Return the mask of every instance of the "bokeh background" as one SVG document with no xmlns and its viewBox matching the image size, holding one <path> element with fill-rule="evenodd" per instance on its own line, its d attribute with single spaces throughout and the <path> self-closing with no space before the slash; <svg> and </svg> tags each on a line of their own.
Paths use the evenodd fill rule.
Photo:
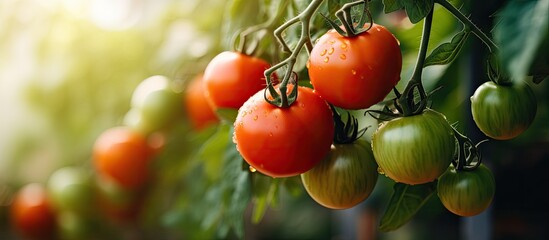
<svg viewBox="0 0 549 240">
<path fill-rule="evenodd" d="M 13 195 L 24 184 L 32 182 L 45 183 L 55 170 L 65 166 L 77 166 L 92 170 L 92 145 L 99 134 L 106 129 L 121 124 L 129 109 L 132 92 L 141 81 L 152 75 L 164 75 L 184 86 L 195 76 L 201 73 L 210 59 L 222 50 L 231 50 L 237 30 L 263 22 L 276 5 L 270 1 L 180 0 L 1 0 L 0 5 L 0 239 L 19 239 L 10 226 L 9 209 Z M 250 209 L 244 215 L 246 239 L 360 239 L 477 239 L 549 239 L 547 196 L 545 190 L 549 180 L 546 170 L 549 166 L 549 81 L 532 86 L 538 99 L 538 114 L 530 129 L 517 138 L 509 141 L 488 141 L 480 147 L 486 162 L 493 169 L 497 184 L 496 196 L 491 208 L 475 218 L 459 218 L 447 212 L 435 198 L 426 204 L 412 221 L 393 233 L 380 233 L 375 229 L 390 195 L 390 182 L 383 177 L 371 198 L 353 209 L 342 211 L 327 210 L 316 204 L 296 185 L 297 193 L 281 191 L 277 206 L 269 209 L 261 223 L 251 223 Z M 200 134 L 191 133 L 188 120 L 183 117 L 157 170 L 167 169 L 175 165 L 179 171 L 160 172 L 166 175 L 156 186 L 139 228 L 112 228 L 123 234 L 105 235 L 134 239 L 170 239 L 235 238 L 235 234 L 217 235 L 221 224 L 206 225 L 193 221 L 201 218 L 175 206 L 192 207 L 193 195 L 184 195 L 189 193 L 206 192 L 215 182 L 201 183 L 204 177 L 190 174 L 192 152 L 217 130 L 215 126 Z M 432 99 L 432 107 L 443 113 L 475 142 L 485 139 L 472 122 L 469 98 L 476 87 L 487 80 L 483 60 L 487 53 L 481 42 L 471 36 L 459 57 L 451 65 L 427 67 L 423 76 L 427 89 L 444 86 Z M 372 6 L 377 22 L 388 26 L 400 41 L 405 58 L 402 79 L 408 79 L 411 74 L 421 35 L 421 24 L 411 24 L 402 11 L 383 15 L 381 1 L 373 1 Z M 495 17 L 508 1 L 450 1 L 466 12 L 487 34 L 493 30 Z M 430 48 L 451 39 L 452 35 L 461 30 L 461 24 L 444 10 L 437 7 Z M 363 124 L 376 123 L 363 117 Z M 363 112 L 356 112 L 356 116 L 363 116 Z"/>
</svg>

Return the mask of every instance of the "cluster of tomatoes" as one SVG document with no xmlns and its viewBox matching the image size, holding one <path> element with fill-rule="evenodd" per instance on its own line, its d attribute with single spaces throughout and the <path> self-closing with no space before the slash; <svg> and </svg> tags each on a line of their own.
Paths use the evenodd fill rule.
<svg viewBox="0 0 549 240">
<path fill-rule="evenodd" d="M 91 220 L 87 217 L 95 214 L 92 206 L 98 206 L 116 219 L 132 220 L 138 215 L 143 195 L 152 180 L 151 165 L 164 144 L 163 136 L 157 133 L 168 130 L 183 114 L 183 108 L 194 129 L 199 130 L 221 121 L 218 114 L 227 111 L 237 112 L 236 118 L 232 119 L 234 128 L 233 140 L 239 153 L 254 172 L 277 178 L 300 176 L 305 189 L 314 200 L 325 207 L 336 209 L 350 208 L 365 200 L 375 188 L 379 173 L 383 174 L 397 182 L 412 185 L 437 182 L 438 196 L 446 208 L 457 215 L 468 216 L 479 214 L 490 205 L 495 191 L 495 182 L 490 170 L 484 165 L 465 171 L 453 166 L 457 146 L 455 132 L 444 115 L 429 108 L 410 116 L 399 116 L 381 123 L 371 138 L 371 143 L 361 136 L 357 123 L 349 114 L 347 123 L 343 123 L 337 110 L 354 110 L 367 109 L 383 101 L 399 81 L 402 64 L 402 57 L 398 40 L 384 26 L 373 24 L 369 30 L 352 37 L 343 36 L 333 30 L 328 31 L 315 42 L 307 63 L 308 74 L 312 87 L 298 86 L 296 82 L 290 83 L 286 92 L 280 92 L 277 77 L 265 76 L 265 71 L 271 67 L 268 62 L 260 58 L 233 51 L 222 52 L 213 58 L 204 71 L 189 82 L 184 89 L 174 86 L 174 82 L 164 76 L 153 76 L 144 80 L 134 91 L 131 101 L 131 108 L 125 117 L 123 125 L 108 129 L 99 135 L 93 147 L 94 173 L 75 167 L 63 168 L 53 173 L 46 186 L 31 184 L 22 188 L 15 198 L 12 207 L 12 220 L 21 233 L 31 237 L 55 236 L 57 228 L 69 236 L 77 236 Z M 471 98 L 473 117 L 479 128 L 488 136 L 495 139 L 510 139 L 524 131 L 535 117 L 536 99 L 527 84 L 509 83 L 503 86 L 490 82 L 481 85 Z M 270 103 L 280 95 L 293 93 L 297 97 L 287 106 L 276 106 Z M 265 87 L 272 87 L 276 92 L 267 91 Z"/>
</svg>

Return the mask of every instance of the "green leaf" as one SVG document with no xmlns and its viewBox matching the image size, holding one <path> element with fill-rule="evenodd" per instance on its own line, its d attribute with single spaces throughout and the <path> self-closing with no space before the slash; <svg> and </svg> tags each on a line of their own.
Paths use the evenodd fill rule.
<svg viewBox="0 0 549 240">
<path fill-rule="evenodd" d="M 549 1 L 542 1 L 526 0 L 524 1 L 510 1 L 497 16 L 497 24 L 494 30 L 494 40 L 499 46 L 501 61 L 503 66 L 508 72 L 514 81 L 521 81 L 525 76 L 536 73 L 531 73 L 532 67 L 540 69 L 534 66 L 549 66 L 549 61 L 547 57 L 537 57 L 543 55 L 547 56 L 547 52 L 543 47 L 549 39 Z M 548 75 L 549 73 L 546 72 L 540 75 Z M 545 62 L 541 64 L 538 60 Z M 540 80 L 545 78 L 536 78 Z"/>
<path fill-rule="evenodd" d="M 233 123 L 235 120 L 238 114 L 238 110 L 237 109 L 227 108 L 217 108 L 216 111 L 217 116 L 222 120 L 226 122 Z"/>
<path fill-rule="evenodd" d="M 213 180 L 217 179 L 221 176 L 222 168 L 222 161 L 227 148 L 230 137 L 229 135 L 230 125 L 226 124 L 219 124 L 216 133 L 209 138 L 201 147 L 198 154 L 199 158 L 203 161 L 204 165 L 204 170 L 209 179 Z"/>
<path fill-rule="evenodd" d="M 384 13 L 388 13 L 399 10 L 404 8 L 411 22 L 415 24 L 423 19 L 433 8 L 434 4 L 434 0 L 383 0 L 384 8 Z"/>
<path fill-rule="evenodd" d="M 458 55 L 462 48 L 470 32 L 466 30 L 463 30 L 455 35 L 450 42 L 444 43 L 435 48 L 431 53 L 425 60 L 424 67 L 434 65 L 443 65 L 451 63 Z"/>
<path fill-rule="evenodd" d="M 401 0 L 401 1 L 404 6 L 406 10 L 406 12 L 409 18 L 412 23 L 417 23 L 427 16 L 427 14 L 433 10 L 434 4 L 434 0 Z"/>
<path fill-rule="evenodd" d="M 253 196 L 254 205 L 252 215 L 252 222 L 256 224 L 260 222 L 265 214 L 268 208 L 275 200 L 277 196 L 280 183 L 281 182 L 279 178 L 271 178 L 261 174 L 254 174 L 253 191 L 254 189 Z"/>
<path fill-rule="evenodd" d="M 388 13 L 399 10 L 404 8 L 404 6 L 402 2 L 402 0 L 383 0 L 384 10 L 385 13 Z"/>
<path fill-rule="evenodd" d="M 396 183 L 394 186 L 394 192 L 390 199 L 389 203 L 380 223 L 380 230 L 384 232 L 392 231 L 397 229 L 409 221 L 427 201 L 433 194 L 436 188 L 436 183 L 434 182 L 418 185 L 409 185 L 401 183 Z"/>
</svg>

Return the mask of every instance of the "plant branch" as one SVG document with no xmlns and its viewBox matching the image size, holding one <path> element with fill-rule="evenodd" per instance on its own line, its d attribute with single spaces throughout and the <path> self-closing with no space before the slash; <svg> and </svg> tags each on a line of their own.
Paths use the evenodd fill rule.
<svg viewBox="0 0 549 240">
<path fill-rule="evenodd" d="M 491 53 L 496 52 L 498 49 L 497 45 L 479 28 L 466 16 L 460 11 L 450 3 L 446 0 L 436 0 L 434 1 L 442 6 L 455 16 L 458 20 L 471 29 L 471 30 L 488 48 Z"/>
<path fill-rule="evenodd" d="M 305 46 L 310 53 L 313 45 L 310 34 L 310 23 L 312 17 L 324 0 L 313 0 L 303 12 L 284 23 L 276 29 L 274 30 L 274 34 L 279 43 L 281 44 L 284 51 L 291 53 L 290 56 L 283 61 L 273 66 L 265 71 L 265 75 L 267 83 L 266 91 L 269 91 L 273 99 L 269 99 L 265 93 L 265 100 L 272 104 L 281 107 L 289 107 L 294 102 L 297 95 L 297 87 L 293 88 L 291 93 L 287 96 L 287 86 L 293 75 L 293 68 L 297 60 L 298 55 Z M 291 49 L 285 41 L 282 35 L 284 31 L 292 25 L 301 22 L 301 36 L 293 50 Z M 271 76 L 275 73 L 273 72 L 285 66 L 287 67 L 279 87 L 280 95 L 276 90 L 272 82 Z"/>
</svg>

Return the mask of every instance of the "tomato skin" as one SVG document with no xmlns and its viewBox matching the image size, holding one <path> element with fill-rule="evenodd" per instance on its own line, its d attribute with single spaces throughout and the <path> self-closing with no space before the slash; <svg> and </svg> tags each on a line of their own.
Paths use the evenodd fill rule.
<svg viewBox="0 0 549 240">
<path fill-rule="evenodd" d="M 193 78 L 187 87 L 185 91 L 184 102 L 188 116 L 193 128 L 198 131 L 219 121 L 218 117 L 208 102 L 205 91 L 205 87 L 203 83 L 203 75 L 201 74 Z"/>
<path fill-rule="evenodd" d="M 418 115 L 397 118 L 381 124 L 372 137 L 372 147 L 375 159 L 383 172 L 394 181 L 412 185 L 432 182 L 445 172 L 453 158 L 455 150 L 455 141 L 454 133 L 443 114 L 427 108 L 424 112 Z"/>
<path fill-rule="evenodd" d="M 57 211 L 69 211 L 77 213 L 89 213 L 90 207 L 94 202 L 94 189 L 92 180 L 90 175 L 82 169 L 74 167 L 66 167 L 56 170 L 50 177 L 47 186 L 48 193 L 54 206 Z"/>
<path fill-rule="evenodd" d="M 273 177 L 288 177 L 298 175 L 309 170 L 315 165 L 329 152 L 334 133 L 334 127 L 331 110 L 327 103 L 309 88 L 303 87 L 298 87 L 298 93 L 296 101 L 288 108 L 280 108 L 270 104 L 264 100 L 264 91 L 262 90 L 253 95 L 239 110 L 234 126 L 234 139 L 237 149 L 245 160 L 254 168 L 263 174 Z"/>
<path fill-rule="evenodd" d="M 368 198 L 376 185 L 378 177 L 377 164 L 374 159 L 370 144 L 364 140 L 358 140 L 349 144 L 335 144 L 331 146 L 331 150 L 327 156 L 310 170 L 301 175 L 302 182 L 309 195 L 318 203 L 328 208 L 337 209 L 345 209 L 353 207 Z"/>
<path fill-rule="evenodd" d="M 30 239 L 53 239 L 56 234 L 55 213 L 46 190 L 43 185 L 36 183 L 32 183 L 22 187 L 17 193 L 10 208 L 11 217 L 11 221 L 13 225 L 20 234 Z"/>
<path fill-rule="evenodd" d="M 537 109 L 537 103 L 535 95 L 529 86 L 525 82 L 518 83 L 514 83 L 510 86 L 498 85 L 491 81 L 484 83 L 477 88 L 471 99 L 471 110 L 475 123 L 484 134 L 494 139 L 501 140 L 508 140 L 516 137 L 526 130 L 530 125 L 535 117 Z"/>
<path fill-rule="evenodd" d="M 472 171 L 457 171 L 452 165 L 439 179 L 437 185 L 437 193 L 444 206 L 451 212 L 460 216 L 473 216 L 479 214 L 489 207 L 495 194 L 495 180 L 490 169 L 483 164 L 481 164 L 478 168 Z"/>
<path fill-rule="evenodd" d="M 171 80 L 164 76 L 156 75 L 145 79 L 137 86 L 133 93 L 131 101 L 131 110 L 125 115 L 124 123 L 140 131 L 145 134 L 150 134 L 156 131 L 163 130 L 171 126 L 182 114 L 181 94 L 173 89 Z"/>
<path fill-rule="evenodd" d="M 365 109 L 383 100 L 399 81 L 402 64 L 402 56 L 397 39 L 383 26 L 374 24 L 370 30 L 354 37 L 346 37 L 342 36 L 334 30 L 329 31 L 319 38 L 311 52 L 308 64 L 308 70 L 312 85 L 317 93 L 327 101 L 335 106 L 347 109 Z"/>
<path fill-rule="evenodd" d="M 131 189 L 141 187 L 145 184 L 149 177 L 149 165 L 153 155 L 153 151 L 148 144 L 147 139 L 140 133 L 128 127 L 113 127 L 105 131 L 97 138 L 93 148 L 93 155 L 95 167 L 99 174 L 112 180 L 123 187 Z"/>
<path fill-rule="evenodd" d="M 265 88 L 266 84 L 264 75 L 264 71 L 270 67 L 269 63 L 262 59 L 237 52 L 226 51 L 219 54 L 210 61 L 205 70 L 203 78 L 207 99 L 214 110 L 221 108 L 239 109 L 246 100 L 260 90 Z"/>
</svg>

